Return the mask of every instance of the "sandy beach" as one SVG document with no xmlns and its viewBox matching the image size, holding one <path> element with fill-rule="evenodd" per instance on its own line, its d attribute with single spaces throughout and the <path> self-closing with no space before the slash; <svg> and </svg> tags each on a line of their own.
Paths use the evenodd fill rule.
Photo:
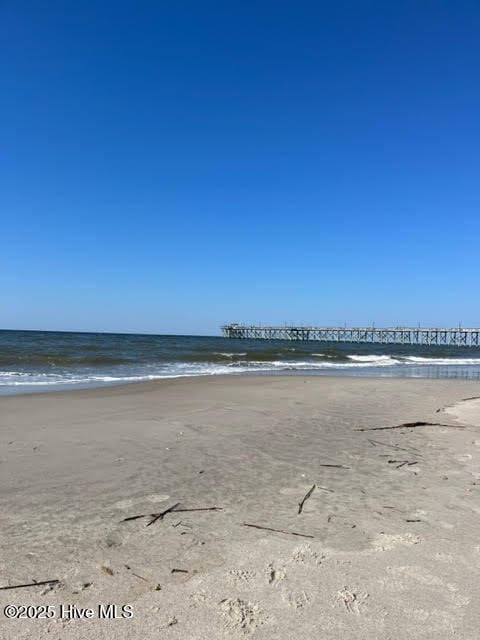
<svg viewBox="0 0 480 640">
<path fill-rule="evenodd" d="M 480 541 L 478 535 L 480 512 L 480 387 L 476 382 L 449 380 L 284 376 L 218 376 L 164 381 L 83 391 L 0 397 L 1 449 L 1 526 L 0 587 L 52 580 L 49 584 L 0 591 L 1 605 L 36 605 L 55 612 L 51 619 L 9 619 L 0 614 L 1 639 L 51 638 L 208 639 L 252 637 L 258 639 L 477 639 L 480 626 Z M 99 619 L 98 604 L 106 604 L 131 605 L 133 618 Z M 61 604 L 95 610 L 92 619 L 63 619 Z"/>
</svg>

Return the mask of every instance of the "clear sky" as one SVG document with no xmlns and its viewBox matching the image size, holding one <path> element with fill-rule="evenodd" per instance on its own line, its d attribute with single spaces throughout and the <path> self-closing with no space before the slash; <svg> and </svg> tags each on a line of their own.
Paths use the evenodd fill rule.
<svg viewBox="0 0 480 640">
<path fill-rule="evenodd" d="M 0 328 L 215 333 L 222 321 L 333 324 L 480 324 L 479 276 L 480 242 L 480 4 L 474 1 L 270 1 L 53 1 L 2 0 L 0 10 Z"/>
</svg>

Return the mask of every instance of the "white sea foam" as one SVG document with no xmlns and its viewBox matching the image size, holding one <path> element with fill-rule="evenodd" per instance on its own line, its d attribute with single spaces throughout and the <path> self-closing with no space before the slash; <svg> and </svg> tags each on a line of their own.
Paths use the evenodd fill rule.
<svg viewBox="0 0 480 640">
<path fill-rule="evenodd" d="M 213 355 L 217 355 L 230 358 L 233 357 L 243 357 L 247 355 L 247 353 L 245 352 L 232 352 L 234 353 L 226 352 L 213 352 Z"/>
<path fill-rule="evenodd" d="M 432 358 L 417 356 L 404 356 L 403 359 L 404 361 L 418 365 L 447 365 L 445 366 L 454 365 L 480 365 L 480 358 Z"/>
<path fill-rule="evenodd" d="M 293 370 L 300 370 L 305 371 L 321 369 L 343 369 L 379 366 L 383 366 L 396 363 L 396 361 L 388 363 L 384 361 L 376 362 L 352 362 L 326 361 L 322 362 L 310 361 L 290 361 L 278 360 L 276 361 L 253 361 L 245 362 L 241 361 L 237 364 L 247 366 L 253 368 L 262 368 L 276 370 L 276 369 Z"/>
<path fill-rule="evenodd" d="M 251 361 L 232 358 L 244 357 L 246 353 L 234 352 L 227 352 L 220 354 L 229 359 L 225 363 L 211 362 L 166 362 L 150 363 L 145 365 L 113 367 L 108 370 L 96 371 L 86 368 L 73 371 L 65 369 L 47 372 L 17 371 L 0 371 L 0 393 L 6 393 L 61 388 L 76 388 L 158 380 L 165 378 L 253 373 L 306 372 L 350 372 L 361 375 L 365 372 L 383 369 L 385 375 L 403 375 L 422 376 L 421 370 L 427 371 L 427 367 L 438 366 L 448 368 L 453 367 L 462 367 L 464 371 L 475 371 L 480 365 L 480 358 L 437 358 L 421 356 L 359 355 L 351 354 L 345 362 L 330 358 L 324 354 L 312 354 L 302 360 L 290 360 L 280 359 L 272 361 L 260 360 Z"/>
<path fill-rule="evenodd" d="M 400 361 L 397 359 L 388 355 L 349 355 L 348 357 L 349 359 L 361 364 L 368 365 L 383 366 L 387 365 L 398 364 Z"/>
</svg>

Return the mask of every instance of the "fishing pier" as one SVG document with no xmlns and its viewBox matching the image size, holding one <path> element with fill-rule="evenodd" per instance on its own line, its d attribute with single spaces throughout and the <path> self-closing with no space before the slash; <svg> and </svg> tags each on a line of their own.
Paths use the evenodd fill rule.
<svg viewBox="0 0 480 640">
<path fill-rule="evenodd" d="M 352 343 L 416 345 L 461 346 L 480 346 L 480 328 L 434 328 L 388 327 L 384 328 L 370 327 L 326 327 L 304 326 L 262 326 L 234 324 L 228 324 L 221 327 L 223 336 L 228 338 L 241 339 L 286 340 Z"/>
</svg>

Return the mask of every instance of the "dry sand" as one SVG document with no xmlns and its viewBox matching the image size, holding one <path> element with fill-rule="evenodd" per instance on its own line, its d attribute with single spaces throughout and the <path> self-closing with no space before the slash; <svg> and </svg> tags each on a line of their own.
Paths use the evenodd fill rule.
<svg viewBox="0 0 480 640">
<path fill-rule="evenodd" d="M 462 400 L 479 394 L 479 383 L 459 381 L 304 377 L 219 377 L 177 380 L 115 388 L 0 398 L 1 543 L 0 586 L 53 579 L 59 584 L 0 591 L 1 609 L 7 604 L 54 606 L 55 619 L 7 620 L 0 611 L 1 639 L 46 638 L 210 639 L 251 637 L 257 639 L 453 639 L 476 640 L 480 637 L 480 498 L 480 400 Z M 95 615 L 98 603 L 132 604 L 133 619 L 101 620 Z M 60 620 L 60 603 L 95 608 L 94 620 Z M 179 502 L 178 510 L 220 506 L 222 510 L 169 513 L 148 527 L 149 517 L 122 522 L 125 517 L 160 512 Z M 440 424 L 367 431 L 358 431 L 420 421 Z M 298 504 L 315 483 L 316 487 L 298 514 Z M 285 530 L 281 533 L 248 527 L 244 523 Z"/>
</svg>

